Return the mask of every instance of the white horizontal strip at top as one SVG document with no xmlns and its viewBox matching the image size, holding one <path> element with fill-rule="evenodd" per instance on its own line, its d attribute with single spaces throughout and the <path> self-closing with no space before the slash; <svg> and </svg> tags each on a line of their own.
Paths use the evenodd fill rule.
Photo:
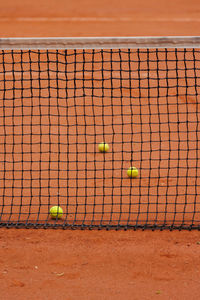
<svg viewBox="0 0 200 300">
<path fill-rule="evenodd" d="M 97 37 L 75 38 L 0 38 L 0 49 L 5 50 L 20 50 L 24 49 L 28 50 L 43 49 L 124 49 L 128 49 L 126 48 L 135 49 L 144 48 L 148 49 L 153 48 L 200 48 L 200 36 L 192 36 L 184 37 L 180 37 Z"/>
</svg>

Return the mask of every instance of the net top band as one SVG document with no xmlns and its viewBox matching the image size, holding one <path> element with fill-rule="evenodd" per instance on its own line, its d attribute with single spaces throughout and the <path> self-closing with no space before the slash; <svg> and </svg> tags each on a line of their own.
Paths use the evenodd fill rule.
<svg viewBox="0 0 200 300">
<path fill-rule="evenodd" d="M 200 36 L 190 36 L 186 37 L 182 36 L 183 37 L 103 37 L 69 38 L 0 38 L 0 50 L 32 50 L 41 49 L 39 50 L 48 49 L 112 49 L 137 49 L 142 48 L 146 49 L 155 48 L 200 48 Z"/>
</svg>

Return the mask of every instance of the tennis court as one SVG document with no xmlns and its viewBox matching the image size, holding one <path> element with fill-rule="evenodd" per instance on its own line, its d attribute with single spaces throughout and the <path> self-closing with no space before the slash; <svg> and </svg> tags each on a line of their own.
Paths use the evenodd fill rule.
<svg viewBox="0 0 200 300">
<path fill-rule="evenodd" d="M 23 47 L 25 40 L 0 40 L 0 89 L 1 93 L 0 116 L 0 188 L 1 224 L 1 233 L 1 270 L 2 295 L 3 299 L 42 299 L 136 299 L 197 299 L 199 292 L 199 235 L 198 231 L 200 215 L 199 190 L 199 77 L 200 51 L 189 40 L 182 45 L 183 40 L 171 39 L 172 44 L 179 43 L 179 48 L 166 45 L 160 48 L 154 44 L 164 42 L 155 38 L 153 47 L 132 47 L 136 40 L 117 40 L 95 39 L 79 40 L 51 40 L 47 48 L 45 40 L 27 40 L 29 46 Z M 101 8 L 96 2 L 93 7 L 98 10 L 99 15 L 92 10 L 77 12 L 71 3 L 71 12 L 63 16 L 59 6 L 53 13 L 54 3 L 49 4 L 49 16 L 45 5 L 31 12 L 22 2 L 19 6 L 21 14 L 4 9 L 1 21 L 1 36 L 92 36 L 137 35 L 172 35 L 176 23 L 176 35 L 197 35 L 198 13 L 183 14 L 188 5 L 182 2 L 183 12 L 180 16 L 179 6 L 173 8 L 174 16 L 163 15 L 164 2 L 156 10 L 154 3 L 141 3 L 141 13 L 135 14 L 133 4 L 127 3 L 132 9 L 129 13 L 119 5 L 115 11 L 103 3 Z M 63 217 L 52 221 L 48 210 L 54 205 L 63 207 Z M 139 174 L 137 178 L 128 178 L 127 169 L 131 166 L 138 167 Z M 97 145 L 103 141 L 111 147 L 107 153 L 100 153 Z M 152 43 L 138 38 L 137 43 Z M 80 42 L 91 45 L 79 48 Z M 176 229 L 195 229 L 191 231 L 177 231 Z M 42 228 L 59 228 L 59 230 L 46 230 Z M 164 229 L 153 232 L 149 229 Z M 56 42 L 57 46 L 48 47 Z M 13 31 L 14 25 L 18 31 Z M 106 43 L 112 43 L 107 48 Z M 194 43 L 199 43 L 197 38 Z"/>
</svg>

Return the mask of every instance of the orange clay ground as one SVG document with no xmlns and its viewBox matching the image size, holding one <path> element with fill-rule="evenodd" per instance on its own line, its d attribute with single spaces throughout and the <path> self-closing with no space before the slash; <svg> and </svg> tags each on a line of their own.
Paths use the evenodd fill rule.
<svg viewBox="0 0 200 300">
<path fill-rule="evenodd" d="M 70 300 L 79 299 L 83 300 L 116 299 L 137 300 L 148 299 L 177 300 L 198 299 L 200 292 L 200 233 L 196 231 L 169 232 L 133 231 L 90 231 L 32 230 L 0 229 L 0 271 L 1 293 L 0 299 L 5 300 L 46 300 Z M 125 0 L 115 1 L 90 1 L 45 0 L 39 1 L 9 0 L 0 4 L 0 37 L 45 36 L 109 36 L 200 35 L 200 6 L 198 0 L 158 1 L 154 0 L 148 1 Z"/>
</svg>

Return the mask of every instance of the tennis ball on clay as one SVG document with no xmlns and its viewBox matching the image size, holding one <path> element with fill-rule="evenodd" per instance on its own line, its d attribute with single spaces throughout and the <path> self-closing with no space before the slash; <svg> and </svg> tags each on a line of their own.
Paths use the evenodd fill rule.
<svg viewBox="0 0 200 300">
<path fill-rule="evenodd" d="M 99 151 L 102 152 L 108 152 L 109 150 L 109 145 L 106 143 L 100 143 L 98 146 Z"/>
<path fill-rule="evenodd" d="M 137 177 L 138 175 L 138 169 L 135 167 L 130 167 L 127 171 L 127 173 L 128 177 L 133 178 Z"/>
<path fill-rule="evenodd" d="M 58 219 L 62 218 L 63 214 L 63 209 L 59 206 L 53 206 L 52 208 L 51 206 L 50 212 L 51 218 L 54 219 L 58 218 Z"/>
</svg>

